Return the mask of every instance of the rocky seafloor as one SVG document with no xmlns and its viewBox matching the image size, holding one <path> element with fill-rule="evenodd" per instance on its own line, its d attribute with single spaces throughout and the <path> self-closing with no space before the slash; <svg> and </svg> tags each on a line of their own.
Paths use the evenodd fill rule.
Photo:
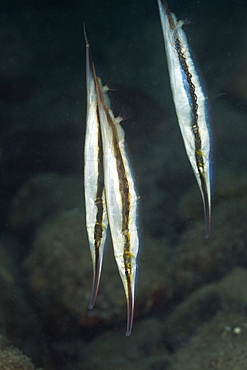
<svg viewBox="0 0 247 370">
<path fill-rule="evenodd" d="M 11 2 L 2 1 L 0 7 L 0 93 L 1 145 L 0 288 L 0 369 L 44 369 L 51 370 L 96 369 L 166 369 L 170 370 L 247 369 L 246 341 L 247 337 L 247 171 L 246 131 L 247 83 L 245 37 L 247 6 L 240 2 L 234 7 L 231 2 L 218 3 L 208 2 L 196 6 L 193 2 L 179 2 L 173 10 L 180 15 L 187 5 L 193 14 L 191 22 L 185 29 L 208 86 L 211 104 L 214 145 L 214 189 L 212 211 L 212 230 L 209 239 L 204 238 L 205 228 L 201 196 L 186 156 L 172 102 L 160 25 L 155 2 L 119 2 L 117 10 L 114 2 L 87 1 L 56 1 Z M 85 52 L 82 28 L 84 20 L 97 65 L 106 81 L 111 77 L 113 104 L 122 107 L 132 119 L 123 122 L 141 197 L 141 221 L 142 241 L 139 255 L 133 333 L 126 338 L 126 299 L 114 259 L 110 239 L 106 249 L 98 297 L 93 310 L 88 310 L 92 280 L 92 265 L 86 233 L 83 180 L 83 154 L 86 100 L 85 83 Z"/>
</svg>

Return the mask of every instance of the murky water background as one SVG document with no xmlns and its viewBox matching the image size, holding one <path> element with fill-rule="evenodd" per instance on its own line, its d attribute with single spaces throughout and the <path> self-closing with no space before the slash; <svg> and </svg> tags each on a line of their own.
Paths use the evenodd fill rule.
<svg viewBox="0 0 247 370">
<path fill-rule="evenodd" d="M 214 193 L 212 209 L 212 233 L 208 240 L 204 240 L 204 220 L 201 196 L 185 152 L 173 104 L 158 10 L 155 1 L 2 1 L 0 5 L 0 122 L 1 201 L 0 286 L 0 368 L 12 369 L 11 361 L 22 369 L 157 369 L 246 369 L 246 316 L 247 254 L 246 211 L 247 207 L 246 140 L 247 103 L 246 32 L 247 5 L 245 1 L 171 1 L 170 8 L 176 15 L 190 21 L 184 28 L 207 85 L 211 104 L 214 145 Z M 140 190 L 141 200 L 142 247 L 140 252 L 134 327 L 130 338 L 125 338 L 126 304 L 123 289 L 115 264 L 110 241 L 105 256 L 98 299 L 94 310 L 88 311 L 92 279 L 92 267 L 85 227 L 83 179 L 83 159 L 86 106 L 85 71 L 85 44 L 82 29 L 84 21 L 98 73 L 112 89 L 111 95 L 116 114 L 123 112 L 129 119 L 123 122 Z M 29 361 L 17 349 L 29 357 Z"/>
</svg>

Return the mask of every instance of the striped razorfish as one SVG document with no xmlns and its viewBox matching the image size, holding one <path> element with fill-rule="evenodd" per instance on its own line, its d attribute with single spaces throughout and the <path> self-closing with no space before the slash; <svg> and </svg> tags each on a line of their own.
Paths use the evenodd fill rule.
<svg viewBox="0 0 247 370">
<path fill-rule="evenodd" d="M 175 15 L 169 11 L 168 6 L 165 0 L 165 7 L 160 0 L 158 0 L 158 5 L 165 44 L 171 86 L 177 115 L 187 154 L 196 177 L 203 199 L 205 218 L 206 238 L 209 236 L 211 220 L 211 138 L 210 138 L 208 98 L 205 94 L 198 72 L 192 58 L 189 46 L 187 42 L 186 36 L 182 29 L 183 21 L 178 21 Z"/>
<path fill-rule="evenodd" d="M 126 295 L 127 303 L 127 328 L 126 335 L 129 336 L 132 330 L 134 311 L 134 302 L 136 271 L 137 262 L 136 262 L 139 246 L 138 211 L 139 196 L 137 194 L 135 181 L 128 156 L 124 136 L 124 132 L 120 124 L 122 119 L 113 115 L 106 92 L 108 88 L 102 86 L 101 81 L 96 75 L 95 69 L 91 57 L 90 62 L 93 75 L 96 97 L 98 120 L 101 131 L 103 150 L 104 188 L 106 196 L 107 212 L 111 233 L 115 257 Z M 87 51 L 90 54 L 90 47 L 86 37 Z"/>
<path fill-rule="evenodd" d="M 103 255 L 108 226 L 108 222 L 105 197 L 104 186 L 103 157 L 102 137 L 100 128 L 99 111 L 96 89 L 97 79 L 95 76 L 95 71 L 89 47 L 87 41 L 86 56 L 86 73 L 87 95 L 87 109 L 86 130 L 84 156 L 84 181 L 85 195 L 86 217 L 86 223 L 91 255 L 92 257 L 94 273 L 91 297 L 89 307 L 91 310 L 93 308 L 97 295 L 101 272 Z M 102 88 L 102 94 L 105 94 L 105 90 Z M 86 34 L 84 29 L 85 37 L 86 39 Z"/>
</svg>

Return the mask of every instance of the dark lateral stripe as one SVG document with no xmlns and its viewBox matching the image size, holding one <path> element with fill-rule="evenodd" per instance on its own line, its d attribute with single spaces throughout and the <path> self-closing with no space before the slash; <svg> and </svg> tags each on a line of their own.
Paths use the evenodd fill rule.
<svg viewBox="0 0 247 370">
<path fill-rule="evenodd" d="M 107 108 L 105 106 L 106 115 L 107 113 L 108 121 L 111 126 L 113 134 L 113 142 L 114 154 L 116 159 L 118 176 L 119 178 L 119 190 L 121 195 L 122 203 L 122 233 L 124 234 L 125 240 L 123 258 L 124 258 L 125 272 L 128 282 L 128 276 L 130 277 L 132 273 L 132 269 L 131 268 L 132 264 L 131 262 L 132 258 L 132 254 L 130 252 L 130 234 L 129 230 L 130 212 L 130 196 L 129 185 L 125 169 L 122 155 L 120 150 L 119 145 L 117 130 L 115 122 L 113 122 Z"/>
<path fill-rule="evenodd" d="M 94 231 L 94 246 L 96 254 L 95 266 L 97 269 L 97 265 L 99 257 L 99 249 L 101 244 L 103 233 L 103 216 L 104 208 L 103 199 L 104 183 L 103 160 L 103 152 L 102 139 L 100 127 L 99 122 L 98 125 L 98 168 L 97 189 L 95 203 L 97 210 L 95 226 Z M 97 107 L 98 123 L 99 121 L 99 114 L 98 109 Z"/>
<path fill-rule="evenodd" d="M 192 126 L 192 130 L 194 134 L 195 138 L 196 148 L 197 150 L 201 149 L 201 139 L 199 134 L 198 121 L 198 116 L 197 109 L 198 111 L 197 97 L 195 91 L 195 86 L 192 81 L 192 76 L 189 70 L 186 60 L 186 58 L 182 50 L 181 43 L 178 37 L 175 24 L 174 23 L 171 13 L 168 8 L 167 1 L 165 1 L 166 12 L 171 30 L 174 34 L 175 47 L 181 67 L 186 77 L 189 88 L 189 92 L 192 104 L 193 117 Z"/>
<path fill-rule="evenodd" d="M 186 77 L 189 89 L 189 93 L 192 105 L 192 110 L 193 116 L 191 128 L 194 135 L 195 145 L 195 155 L 197 167 L 200 177 L 202 183 L 202 177 L 204 174 L 204 163 L 203 156 L 201 150 L 201 139 L 199 131 L 198 120 L 198 107 L 197 98 L 195 90 L 195 86 L 192 81 L 192 76 L 187 65 L 186 58 L 182 50 L 181 43 L 179 39 L 176 31 L 176 27 L 173 20 L 171 13 L 168 8 L 167 1 L 165 1 L 166 12 L 171 30 L 174 32 L 175 47 L 181 67 Z"/>
<path fill-rule="evenodd" d="M 97 176 L 97 186 L 96 197 L 94 201 L 97 209 L 94 230 L 94 273 L 92 289 L 91 298 L 89 306 L 89 309 L 92 309 L 95 303 L 96 298 L 98 290 L 100 275 L 101 266 L 100 249 L 102 243 L 102 239 L 104 230 L 103 219 L 104 209 L 105 205 L 103 201 L 104 183 L 103 160 L 103 148 L 102 139 L 99 121 L 99 114 L 98 107 L 97 105 L 98 129 L 98 146 L 97 150 L 98 152 L 97 159 L 98 167 Z"/>
<path fill-rule="evenodd" d="M 165 0 L 164 3 L 166 10 L 166 12 L 170 26 L 172 30 L 175 30 L 175 26 L 173 18 L 171 13 L 168 7 L 167 1 Z"/>
<path fill-rule="evenodd" d="M 181 43 L 178 37 L 175 34 L 175 47 L 181 67 L 186 77 L 189 89 L 189 95 L 191 100 L 193 117 L 191 127 L 194 135 L 195 147 L 195 155 L 197 167 L 200 177 L 204 174 L 204 164 L 203 155 L 201 149 L 201 139 L 199 131 L 198 120 L 198 109 L 197 96 L 195 90 L 195 86 L 192 81 L 192 75 L 189 70 L 186 60 L 186 58 L 182 50 Z"/>
<path fill-rule="evenodd" d="M 97 117 L 97 167 L 96 192 L 94 201 L 96 208 L 96 214 L 94 222 L 94 236 L 93 240 L 94 254 L 94 272 L 92 288 L 91 296 L 90 300 L 89 309 L 92 309 L 95 303 L 96 297 L 97 296 L 100 277 L 101 267 L 101 263 L 102 259 L 101 254 L 104 252 L 99 250 L 102 245 L 102 240 L 104 233 L 104 229 L 105 225 L 103 225 L 104 208 L 106 207 L 104 200 L 103 202 L 104 186 L 103 157 L 103 148 L 101 132 L 99 116 L 99 110 L 98 105 L 95 101 L 95 106 Z M 84 26 L 84 32 L 86 43 L 87 53 L 86 61 L 87 67 L 87 76 L 92 75 L 94 83 L 95 94 L 96 93 L 98 82 L 96 74 L 92 56 L 85 29 Z"/>
<path fill-rule="evenodd" d="M 97 208 L 96 221 L 95 219 L 94 237 L 95 259 L 95 271 L 97 270 L 97 266 L 99 262 L 99 248 L 101 244 L 103 233 L 103 216 L 104 208 L 103 199 L 104 183 L 103 160 L 103 148 L 101 131 L 100 126 L 100 121 L 98 103 L 97 106 L 98 131 L 98 169 L 97 190 L 95 204 Z M 91 52 L 91 48 L 90 48 L 85 29 L 85 24 L 84 26 L 84 34 L 86 43 L 87 53 L 87 58 L 88 64 L 87 68 L 89 68 L 94 80 L 94 85 L 97 90 L 98 82 L 94 64 Z"/>
<path fill-rule="evenodd" d="M 103 148 L 101 131 L 100 126 L 100 121 L 98 103 L 97 108 L 98 132 L 98 168 L 97 189 L 95 203 L 97 210 L 94 232 L 94 237 L 95 259 L 95 270 L 97 269 L 97 265 L 99 261 L 99 248 L 101 244 L 103 233 L 103 214 L 105 205 L 103 203 L 104 180 L 103 161 Z M 94 64 L 92 56 L 85 29 L 84 26 L 84 34 L 86 42 L 88 60 L 89 64 L 88 68 L 90 68 L 93 76 L 95 88 L 97 89 L 98 85 L 98 81 L 97 78 Z"/>
<path fill-rule="evenodd" d="M 97 86 L 98 93 L 99 95 L 106 114 L 108 123 L 111 127 L 113 134 L 113 143 L 114 153 L 116 160 L 120 186 L 119 187 L 120 192 L 122 200 L 122 231 L 125 236 L 125 240 L 124 253 L 126 252 L 128 255 L 130 248 L 129 223 L 130 207 L 130 197 L 128 180 L 126 174 L 124 165 L 117 137 L 118 137 L 115 122 L 113 122 L 112 118 L 109 113 L 108 109 L 105 104 L 104 98 L 98 82 L 93 62 L 92 61 L 91 51 L 89 47 L 89 57 L 91 62 L 95 85 Z M 97 106 L 98 121 L 100 122 L 98 108 Z M 102 151 L 102 164 L 103 162 L 103 149 Z M 100 134 L 101 142 L 102 147 L 102 139 Z"/>
</svg>

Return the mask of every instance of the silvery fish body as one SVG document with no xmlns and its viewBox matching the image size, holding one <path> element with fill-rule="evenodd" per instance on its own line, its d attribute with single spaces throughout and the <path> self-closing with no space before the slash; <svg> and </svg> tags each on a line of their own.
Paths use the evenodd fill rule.
<svg viewBox="0 0 247 370">
<path fill-rule="evenodd" d="M 137 193 L 135 181 L 127 153 L 123 130 L 120 124 L 121 118 L 115 118 L 111 110 L 106 107 L 104 109 L 101 98 L 99 100 L 100 114 L 102 125 L 101 125 L 104 155 L 104 166 L 105 188 L 109 222 L 112 238 L 115 257 L 123 284 L 127 300 L 127 328 L 126 335 L 128 336 L 131 332 L 133 322 L 134 308 L 135 281 L 136 277 L 137 256 L 139 247 L 139 231 L 138 227 L 139 207 L 139 197 Z"/>
<path fill-rule="evenodd" d="M 166 1 L 165 6 L 158 0 L 158 5 L 161 22 L 165 44 L 171 86 L 176 112 L 186 151 L 197 180 L 202 195 L 204 207 L 206 232 L 206 238 L 210 234 L 211 216 L 211 141 L 209 115 L 208 98 L 205 93 L 203 85 L 192 57 L 185 33 L 182 29 L 183 21 L 177 21 L 176 16 L 169 11 Z"/>
<path fill-rule="evenodd" d="M 87 108 L 86 129 L 84 153 L 84 187 L 85 195 L 86 217 L 86 224 L 94 273 L 92 291 L 89 308 L 93 308 L 97 295 L 101 272 L 103 256 L 107 233 L 108 223 L 105 198 L 104 183 L 103 158 L 103 150 L 98 108 L 94 66 L 92 63 L 89 47 L 87 47 L 86 64 L 87 101 Z"/>
<path fill-rule="evenodd" d="M 139 208 L 139 197 L 137 193 L 135 181 L 127 151 L 124 136 L 124 132 L 120 124 L 122 119 L 113 115 L 107 93 L 107 86 L 102 86 L 101 80 L 97 76 L 90 51 L 90 47 L 85 33 L 87 52 L 87 77 L 88 102 L 87 125 L 92 127 L 87 129 L 85 151 L 85 185 L 87 225 L 91 250 L 96 272 L 101 270 L 101 264 L 108 220 L 111 232 L 114 254 L 127 299 L 127 327 L 126 336 L 130 335 L 132 329 L 134 312 L 134 302 L 137 258 L 139 247 L 139 230 L 138 226 Z M 100 273 L 95 273 L 90 309 L 92 307 L 97 293 L 99 277 Z M 96 258 L 95 235 L 100 235 L 99 241 L 98 256 L 99 265 L 95 264 Z M 96 218 L 100 215 L 100 221 Z M 91 186 L 91 190 L 86 187 Z"/>
</svg>

